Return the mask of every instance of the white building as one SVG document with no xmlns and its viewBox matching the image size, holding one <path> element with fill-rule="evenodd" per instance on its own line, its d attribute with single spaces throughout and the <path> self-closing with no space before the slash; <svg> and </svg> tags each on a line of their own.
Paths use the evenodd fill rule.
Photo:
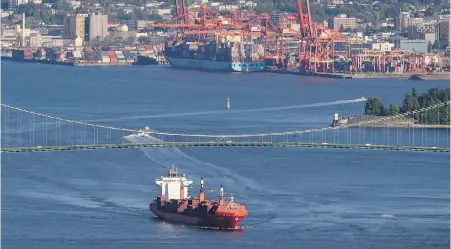
<svg viewBox="0 0 451 249">
<path fill-rule="evenodd" d="M 392 51 L 394 48 L 395 44 L 394 43 L 390 43 L 386 42 L 384 43 L 373 43 L 372 46 L 372 50 L 385 51 L 385 52 Z"/>
<path fill-rule="evenodd" d="M 81 7 L 81 1 L 73 0 L 69 0 L 68 3 L 73 7 L 71 8 L 76 9 L 80 7 Z"/>
</svg>

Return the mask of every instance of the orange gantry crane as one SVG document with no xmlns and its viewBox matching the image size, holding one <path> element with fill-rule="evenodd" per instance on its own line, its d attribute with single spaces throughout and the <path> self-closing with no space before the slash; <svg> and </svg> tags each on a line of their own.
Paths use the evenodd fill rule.
<svg viewBox="0 0 451 249">
<path fill-rule="evenodd" d="M 299 45 L 298 59 L 299 63 L 299 69 L 302 71 L 321 72 L 334 71 L 334 44 L 338 42 L 342 42 L 346 43 L 342 34 L 313 22 L 311 17 L 310 4 L 310 0 L 305 0 L 306 7 L 306 11 L 304 11 L 301 0 L 296 0 L 297 9 L 297 13 L 299 20 L 299 30 L 287 29 L 284 25 L 283 19 L 277 26 L 271 20 L 269 14 L 263 13 L 246 22 L 241 22 L 236 16 L 234 11 L 227 15 L 222 15 L 217 12 L 207 8 L 206 4 L 201 4 L 200 7 L 188 9 L 185 0 L 176 0 L 176 17 L 167 22 L 153 25 L 154 28 L 174 28 L 179 30 L 178 37 L 191 36 L 201 39 L 210 34 L 215 40 L 221 37 L 240 36 L 247 42 L 264 44 L 264 52 L 261 56 L 262 59 L 275 59 L 280 66 L 284 67 L 286 56 L 285 46 L 284 45 L 287 40 L 296 41 Z"/>
</svg>

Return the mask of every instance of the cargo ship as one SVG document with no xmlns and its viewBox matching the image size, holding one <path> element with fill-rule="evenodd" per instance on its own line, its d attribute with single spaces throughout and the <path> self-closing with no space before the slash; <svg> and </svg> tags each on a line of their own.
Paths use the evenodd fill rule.
<svg viewBox="0 0 451 249">
<path fill-rule="evenodd" d="M 410 79 L 413 80 L 448 80 L 450 79 L 450 75 L 448 71 L 447 73 L 438 73 L 420 74 L 416 74 L 411 76 Z"/>
<path fill-rule="evenodd" d="M 173 165 L 167 176 L 163 176 L 155 181 L 160 187 L 161 192 L 149 206 L 151 212 L 159 218 L 170 221 L 191 225 L 211 228 L 228 229 L 234 230 L 239 228 L 240 223 L 248 214 L 245 206 L 235 203 L 231 194 L 226 201 L 222 184 L 220 190 L 219 200 L 209 200 L 205 199 L 204 182 L 202 176 L 200 182 L 200 189 L 198 197 L 188 197 L 188 189 L 193 181 L 187 178 L 185 174 L 181 174 Z"/>
<path fill-rule="evenodd" d="M 138 55 L 135 62 L 131 64 L 136 65 L 157 65 L 159 64 L 157 60 L 154 58 L 148 56 L 144 56 Z"/>
<path fill-rule="evenodd" d="M 202 42 L 189 42 L 185 41 L 181 43 L 167 41 L 165 44 L 164 54 L 171 66 L 175 68 L 189 69 L 193 69 L 209 71 L 242 72 L 259 72 L 264 70 L 265 66 L 264 59 L 263 60 L 264 49 L 263 45 L 259 45 L 248 42 L 218 42 L 214 41 Z"/>
<path fill-rule="evenodd" d="M 158 65 L 156 50 L 160 50 L 162 47 L 156 45 L 154 46 L 147 45 L 143 46 L 129 47 L 124 48 L 110 47 L 99 47 L 95 48 L 91 47 L 84 47 L 83 51 L 72 50 L 63 48 L 51 48 L 43 47 L 35 49 L 25 48 L 13 49 L 9 51 L 2 51 L 2 59 L 21 62 L 28 62 L 46 64 L 51 64 L 75 66 L 115 66 L 138 65 Z"/>
</svg>

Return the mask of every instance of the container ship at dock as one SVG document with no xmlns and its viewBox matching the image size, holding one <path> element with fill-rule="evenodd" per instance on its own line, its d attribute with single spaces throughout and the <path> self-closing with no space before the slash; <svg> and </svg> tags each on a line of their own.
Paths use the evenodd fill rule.
<svg viewBox="0 0 451 249">
<path fill-rule="evenodd" d="M 194 182 L 185 176 L 172 167 L 169 171 L 168 175 L 156 180 L 156 184 L 160 185 L 161 194 L 149 205 L 150 211 L 158 217 L 162 219 L 185 224 L 197 226 L 224 229 L 239 229 L 239 224 L 248 214 L 245 206 L 235 203 L 232 196 L 226 202 L 222 185 L 221 184 L 219 200 L 205 200 L 204 183 L 203 177 L 200 181 L 200 191 L 198 197 L 188 197 L 188 188 Z"/>
<path fill-rule="evenodd" d="M 170 65 L 175 68 L 189 69 L 193 69 L 209 71 L 240 72 L 259 72 L 264 70 L 265 66 L 264 60 L 261 59 L 264 52 L 264 46 L 259 44 L 254 44 L 250 42 L 229 42 L 207 41 L 200 42 L 196 41 L 189 41 L 177 42 L 167 41 L 165 44 L 164 54 Z"/>
</svg>

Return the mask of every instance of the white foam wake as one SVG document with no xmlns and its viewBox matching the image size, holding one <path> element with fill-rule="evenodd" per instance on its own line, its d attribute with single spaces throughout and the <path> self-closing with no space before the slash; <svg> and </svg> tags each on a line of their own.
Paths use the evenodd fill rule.
<svg viewBox="0 0 451 249">
<path fill-rule="evenodd" d="M 207 111 L 209 110 L 194 112 L 176 113 L 148 115 L 135 116 L 116 118 L 106 119 L 90 120 L 90 122 L 108 121 L 127 120 L 139 119 L 166 118 L 178 117 L 193 116 L 204 115 L 227 114 L 247 113 L 252 112 L 266 112 L 271 111 L 286 110 L 306 108 L 316 107 L 337 105 L 342 104 L 348 104 L 362 102 L 367 100 L 365 99 L 353 99 L 349 100 L 341 100 L 329 102 L 316 103 L 310 104 L 299 105 L 283 106 L 269 107 L 249 109 L 239 109 L 227 110 Z"/>
<path fill-rule="evenodd" d="M 151 160 L 164 168 L 167 168 L 174 164 L 183 171 L 190 175 L 209 177 L 220 178 L 223 184 L 230 186 L 239 186 L 260 192 L 265 191 L 271 194 L 279 194 L 278 191 L 267 189 L 255 181 L 251 179 L 235 174 L 231 170 L 215 165 L 211 163 L 203 162 L 193 157 L 186 154 L 177 148 L 141 148 L 140 150 Z M 140 143 L 163 142 L 162 140 L 148 135 L 143 136 L 129 135 L 124 137 L 127 141 L 135 143 Z"/>
</svg>

